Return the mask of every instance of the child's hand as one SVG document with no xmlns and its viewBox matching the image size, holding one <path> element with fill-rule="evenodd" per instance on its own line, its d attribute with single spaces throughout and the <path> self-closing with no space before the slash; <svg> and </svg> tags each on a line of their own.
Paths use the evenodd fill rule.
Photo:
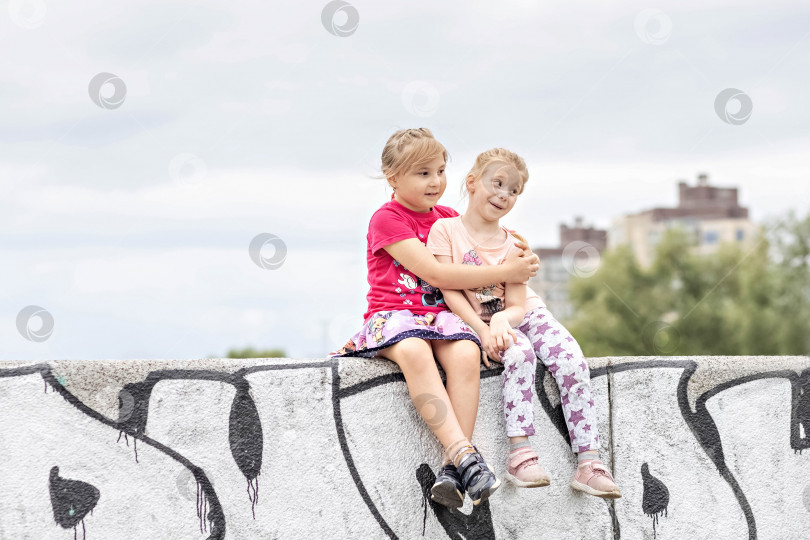
<svg viewBox="0 0 810 540">
<path fill-rule="evenodd" d="M 527 252 L 523 252 L 513 251 L 503 262 L 506 272 L 507 279 L 503 280 L 510 283 L 524 283 L 528 281 L 530 277 L 535 276 L 539 268 L 539 258 L 528 250 L 529 256 L 524 256 Z"/>
<path fill-rule="evenodd" d="M 486 367 L 490 368 L 489 358 L 497 362 L 501 362 L 501 361 L 495 341 L 490 335 L 489 328 L 479 334 L 482 348 L 485 354 L 483 360 Z"/>
<path fill-rule="evenodd" d="M 506 313 L 502 311 L 492 315 L 489 326 L 491 339 L 494 340 L 497 351 L 504 351 L 517 341 L 517 336 L 514 330 L 510 325 Z"/>
<path fill-rule="evenodd" d="M 521 240 L 514 243 L 517 248 L 523 251 L 523 256 L 533 263 L 539 265 L 539 257 L 532 252 L 528 244 L 525 241 Z"/>
<path fill-rule="evenodd" d="M 523 237 L 519 237 L 517 242 L 515 242 L 515 247 L 523 251 L 523 255 L 522 256 L 540 265 L 540 257 L 534 254 L 529 245 Z M 514 231 L 510 231 L 514 236 L 515 232 Z"/>
</svg>

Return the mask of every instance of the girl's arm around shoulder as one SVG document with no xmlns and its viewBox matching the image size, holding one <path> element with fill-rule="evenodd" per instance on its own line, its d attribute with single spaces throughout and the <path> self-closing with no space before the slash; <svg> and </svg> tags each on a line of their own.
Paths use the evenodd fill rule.
<svg viewBox="0 0 810 540">
<path fill-rule="evenodd" d="M 495 282 L 525 282 L 536 273 L 539 266 L 534 258 L 515 256 L 509 256 L 502 265 L 480 266 L 439 263 L 431 251 L 418 238 L 406 238 L 383 247 L 387 252 L 409 270 L 433 286 L 442 289 L 467 289 L 486 286 Z"/>
<path fill-rule="evenodd" d="M 519 256 L 529 259 L 531 261 L 539 267 L 539 257 L 532 252 L 526 239 L 515 231 L 507 229 L 507 230 L 514 240 L 514 246 L 521 252 Z M 516 256 L 514 255 L 515 250 L 511 249 L 507 258 Z M 529 280 L 523 281 L 512 281 L 518 283 L 525 283 Z M 503 280 L 508 282 L 511 280 Z M 537 273 L 536 273 L 531 275 L 533 276 Z"/>
</svg>

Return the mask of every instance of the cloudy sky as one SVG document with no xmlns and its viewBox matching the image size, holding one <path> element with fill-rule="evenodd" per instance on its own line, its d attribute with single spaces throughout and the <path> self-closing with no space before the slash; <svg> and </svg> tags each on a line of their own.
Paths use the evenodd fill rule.
<svg viewBox="0 0 810 540">
<path fill-rule="evenodd" d="M 381 2 L 232 2 L 196 0 L 184 3 L 136 1 L 74 3 L 12 0 L 0 14 L 0 279 L 0 360 L 221 357 L 231 346 L 283 347 L 291 357 L 318 357 L 342 344 L 360 323 L 365 307 L 365 231 L 371 212 L 390 197 L 382 181 L 374 178 L 382 145 L 396 128 L 428 126 L 450 151 L 449 185 L 441 203 L 464 210 L 457 189 L 477 152 L 503 145 L 526 157 L 531 180 L 507 221 L 538 246 L 556 246 L 559 224 L 580 215 L 589 223 L 606 228 L 617 215 L 676 203 L 676 182 L 706 171 L 715 185 L 737 187 L 755 222 L 810 208 L 810 14 L 806 2 L 742 0 L 590 3 L 509 1 Z M 284 263 L 261 269 L 249 256 L 250 241 L 264 233 L 277 236 L 287 248 Z M 48 339 L 25 340 L 18 327 L 18 314 L 28 306 L 41 306 L 54 320 Z M 718 95 L 730 87 L 740 97 L 717 103 Z M 281 253 L 268 246 L 261 254 L 278 262 Z M 34 317 L 27 331 L 37 333 L 41 319 Z"/>
</svg>

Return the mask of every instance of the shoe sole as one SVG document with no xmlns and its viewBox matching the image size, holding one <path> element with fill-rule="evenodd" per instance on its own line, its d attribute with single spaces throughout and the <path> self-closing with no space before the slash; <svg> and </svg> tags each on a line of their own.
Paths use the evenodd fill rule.
<svg viewBox="0 0 810 540">
<path fill-rule="evenodd" d="M 500 479 L 496 479 L 495 483 L 491 486 L 483 491 L 482 492 L 478 500 L 473 500 L 474 507 L 485 501 L 500 487 L 501 483 Z"/>
<path fill-rule="evenodd" d="M 450 483 L 441 483 L 434 485 L 431 489 L 431 500 L 446 507 L 459 508 L 463 506 L 464 497 L 459 490 Z"/>
<path fill-rule="evenodd" d="M 607 499 L 617 499 L 622 497 L 621 491 L 618 490 L 610 492 L 606 492 L 597 490 L 587 485 L 580 483 L 574 479 L 570 485 L 572 489 L 586 493 L 600 498 Z"/>
<path fill-rule="evenodd" d="M 511 474 L 506 472 L 504 476 L 506 480 L 515 485 L 516 487 L 527 488 L 545 487 L 550 485 L 550 479 L 546 479 L 534 482 L 529 482 L 520 480 Z"/>
</svg>

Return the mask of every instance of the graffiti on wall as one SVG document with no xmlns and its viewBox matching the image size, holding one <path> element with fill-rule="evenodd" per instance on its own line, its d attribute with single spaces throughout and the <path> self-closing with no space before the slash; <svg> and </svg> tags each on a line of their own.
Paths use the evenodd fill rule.
<svg viewBox="0 0 810 540">
<path fill-rule="evenodd" d="M 339 359 L 321 361 L 257 365 L 235 371 L 174 369 L 153 371 L 140 381 L 123 384 L 118 394 L 118 419 L 108 418 L 82 402 L 46 364 L 0 370 L 0 382 L 39 375 L 49 389 L 102 430 L 108 445 L 133 442 L 133 462 L 145 473 L 145 452 L 151 462 L 166 461 L 197 486 L 193 512 L 166 511 L 175 521 L 180 514 L 188 517 L 183 527 L 209 539 L 252 536 L 248 532 L 272 523 L 279 536 L 283 536 L 284 519 L 259 502 L 259 481 L 263 474 L 272 478 L 285 473 L 274 460 L 265 459 L 269 444 L 278 444 L 280 426 L 268 421 L 263 405 L 256 398 L 257 385 L 273 381 L 274 372 L 318 372 L 323 376 L 331 407 L 331 434 L 340 452 L 340 466 L 383 536 L 398 538 L 426 533 L 428 526 L 438 527 L 447 538 L 496 538 L 496 531 L 510 531 L 507 522 L 508 510 L 495 499 L 467 512 L 445 508 L 432 502 L 427 495 L 436 469 L 424 461 L 403 464 L 401 478 L 410 477 L 403 493 L 386 493 L 374 472 L 376 464 L 367 462 L 372 445 L 362 437 L 375 419 L 357 413 L 354 404 L 367 397 L 372 401 L 398 391 L 395 399 L 408 403 L 402 373 L 383 373 L 342 384 Z M 810 369 L 760 371 L 712 385 L 694 384 L 701 363 L 688 359 L 660 359 L 631 362 L 619 362 L 591 370 L 592 380 L 606 379 L 608 396 L 617 396 L 620 374 L 648 374 L 660 369 L 679 374 L 673 397 L 681 421 L 703 453 L 704 466 L 710 464 L 734 498 L 749 538 L 758 538 L 757 515 L 726 455 L 719 428 L 706 403 L 713 398 L 754 381 L 781 380 L 790 383 L 789 446 L 797 455 L 810 446 Z M 56 462 L 47 464 L 48 474 L 41 483 L 42 496 L 50 500 L 53 525 L 92 539 L 95 531 L 105 527 L 98 521 L 114 491 L 83 475 L 81 469 Z M 623 486 L 636 481 L 639 493 L 637 508 L 618 507 L 623 501 L 598 501 L 612 538 L 622 538 L 621 525 L 632 526 L 633 513 L 645 516 L 654 535 L 666 538 L 673 511 L 682 501 L 672 489 L 678 479 L 666 476 L 659 463 L 644 461 L 634 466 L 634 475 L 620 476 L 621 466 L 615 469 Z M 161 420 L 150 420 L 150 416 L 165 417 L 155 390 L 160 385 L 191 383 L 212 384 L 221 391 L 194 397 L 204 402 L 219 394 L 228 403 L 218 418 L 224 419 L 222 433 L 188 447 L 188 427 L 167 425 Z M 540 362 L 536 379 L 537 403 L 557 433 L 561 444 L 568 444 L 568 434 L 554 387 L 548 384 L 546 368 Z M 210 463 L 220 464 L 226 454 L 205 452 L 205 444 L 229 449 L 230 470 L 242 477 L 242 491 L 228 489 L 232 479 Z M 389 496 L 421 502 L 419 520 L 398 520 Z M 392 424 L 413 427 L 414 413 L 403 406 L 403 416 Z M 499 377 L 501 369 L 482 371 L 482 381 Z M 253 530 L 244 518 L 258 523 Z M 429 454 L 429 442 L 419 447 Z M 398 474 L 396 468 L 379 474 Z M 141 444 L 141 457 L 137 457 L 137 444 Z M 7 500 L 2 509 L 14 508 Z M 301 404 L 289 404 L 291 412 Z M 248 506 L 238 501 L 243 496 Z"/>
<path fill-rule="evenodd" d="M 651 516 L 653 520 L 653 535 L 656 536 L 656 527 L 659 516 L 666 516 L 667 508 L 669 501 L 669 491 L 664 482 L 652 475 L 649 470 L 649 465 L 645 462 L 642 466 L 641 471 L 643 486 L 643 496 L 642 509 L 645 515 Z"/>
<path fill-rule="evenodd" d="M 49 483 L 50 498 L 56 523 L 66 529 L 74 528 L 74 539 L 77 535 L 78 524 L 82 524 L 82 538 L 86 538 L 86 531 L 84 523 L 84 519 L 87 514 L 92 512 L 100 497 L 100 491 L 91 484 L 77 480 L 60 477 L 58 466 L 53 466 L 50 472 Z"/>
</svg>

